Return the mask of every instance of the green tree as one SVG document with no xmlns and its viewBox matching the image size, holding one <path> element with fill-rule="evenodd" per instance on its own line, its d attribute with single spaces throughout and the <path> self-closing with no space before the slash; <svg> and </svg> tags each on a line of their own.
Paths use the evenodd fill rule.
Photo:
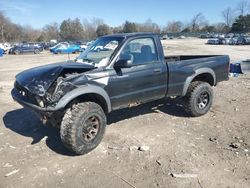
<svg viewBox="0 0 250 188">
<path fill-rule="evenodd" d="M 101 24 L 103 25 L 99 25 L 97 28 L 96 33 L 98 37 L 106 35 L 111 34 L 111 30 L 109 26 L 105 24 Z"/>
<path fill-rule="evenodd" d="M 245 16 L 242 16 L 242 15 L 238 17 L 235 21 L 232 26 L 232 32 L 250 32 L 250 14 L 249 14 Z"/>
<path fill-rule="evenodd" d="M 112 29 L 112 33 L 122 33 L 123 31 L 123 27 L 121 26 L 117 26 L 119 27 L 113 27 Z"/>
<path fill-rule="evenodd" d="M 63 40 L 67 40 L 70 41 L 79 40 L 83 38 L 83 27 L 81 23 L 80 22 L 79 18 L 77 18 L 73 20 L 69 19 L 63 21 L 60 26 L 60 35 Z"/>
<path fill-rule="evenodd" d="M 138 32 L 138 25 L 136 23 L 132 22 L 126 21 L 123 27 L 123 32 L 125 33 Z"/>
<path fill-rule="evenodd" d="M 191 29 L 189 27 L 187 27 L 185 28 L 180 32 L 191 32 Z"/>
<path fill-rule="evenodd" d="M 204 26 L 201 30 L 201 32 L 215 32 L 216 29 L 215 26 L 208 25 Z"/>
</svg>

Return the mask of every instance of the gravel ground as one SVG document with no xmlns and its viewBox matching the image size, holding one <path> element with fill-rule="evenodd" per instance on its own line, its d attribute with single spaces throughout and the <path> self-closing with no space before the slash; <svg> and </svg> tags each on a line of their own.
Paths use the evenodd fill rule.
<svg viewBox="0 0 250 188">
<path fill-rule="evenodd" d="M 0 59 L 0 148 L 0 187 L 130 187 L 226 187 L 250 187 L 250 167 L 249 163 L 250 141 L 250 113 L 249 109 L 250 103 L 250 75 L 242 75 L 221 83 L 214 89 L 215 95 L 214 103 L 211 111 L 204 116 L 197 118 L 189 118 L 177 99 L 160 100 L 143 105 L 113 112 L 108 117 L 108 125 L 103 141 L 95 150 L 86 155 L 80 156 L 74 156 L 63 147 L 57 130 L 50 127 L 43 126 L 33 113 L 23 108 L 12 100 L 10 93 L 14 80 L 14 76 L 19 72 L 25 69 L 45 64 L 67 60 L 68 55 L 53 55 L 45 52 L 38 55 L 6 55 Z M 182 54 L 229 54 L 232 62 L 250 58 L 250 46 L 213 46 L 205 45 L 205 40 L 197 39 L 163 40 L 165 55 Z M 146 151 L 137 150 L 141 145 L 145 147 Z M 74 59 L 76 55 L 70 55 L 70 59 Z"/>
</svg>

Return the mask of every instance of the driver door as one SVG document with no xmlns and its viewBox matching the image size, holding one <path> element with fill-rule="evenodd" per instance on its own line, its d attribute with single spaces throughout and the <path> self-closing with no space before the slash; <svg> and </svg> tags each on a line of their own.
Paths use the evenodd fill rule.
<svg viewBox="0 0 250 188">
<path fill-rule="evenodd" d="M 114 109 L 123 108 L 135 103 L 141 103 L 152 100 L 163 98 L 165 95 L 167 87 L 167 69 L 166 65 L 162 63 L 159 59 L 158 55 L 154 41 L 154 38 L 149 37 L 147 38 L 140 38 L 134 39 L 128 42 L 124 47 L 120 54 L 118 59 L 122 59 L 125 57 L 130 57 L 132 61 L 132 66 L 129 68 L 121 68 L 119 74 L 117 74 L 117 71 L 110 77 L 108 87 L 108 92 L 111 99 L 112 107 Z"/>
</svg>

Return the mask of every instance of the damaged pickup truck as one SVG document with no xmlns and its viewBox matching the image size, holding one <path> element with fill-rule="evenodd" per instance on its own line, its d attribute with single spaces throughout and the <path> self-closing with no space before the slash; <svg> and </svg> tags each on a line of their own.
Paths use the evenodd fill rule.
<svg viewBox="0 0 250 188">
<path fill-rule="evenodd" d="M 60 128 L 60 132 L 61 140 L 68 149 L 78 154 L 85 154 L 97 147 L 104 135 L 106 124 L 106 117 L 111 111 L 128 107 L 133 104 L 139 104 L 167 97 L 183 97 L 184 104 L 185 108 L 190 115 L 195 117 L 203 115 L 207 113 L 212 105 L 213 97 L 213 91 L 212 87 L 217 85 L 217 83 L 228 79 L 229 61 L 229 57 L 222 55 L 176 56 L 168 56 L 164 57 L 163 49 L 158 35 L 153 33 L 131 33 L 127 34 L 118 34 L 100 37 L 81 54 L 75 61 L 69 62 L 52 64 L 31 69 L 22 72 L 17 75 L 12 95 L 13 99 L 25 107 L 29 108 L 38 114 L 44 122 L 48 122 L 53 125 Z M 97 46 L 102 46 L 102 50 L 95 50 Z"/>
</svg>

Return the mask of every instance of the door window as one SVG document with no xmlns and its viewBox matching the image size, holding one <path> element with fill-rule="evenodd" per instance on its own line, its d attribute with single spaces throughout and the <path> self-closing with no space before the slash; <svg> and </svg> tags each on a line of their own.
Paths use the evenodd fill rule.
<svg viewBox="0 0 250 188">
<path fill-rule="evenodd" d="M 131 59 L 134 65 L 135 64 L 145 64 L 152 63 L 158 60 L 156 52 L 156 50 L 154 42 L 152 38 L 142 38 L 138 39 L 135 39 L 131 41 L 125 46 L 120 55 L 119 59 Z"/>
</svg>

